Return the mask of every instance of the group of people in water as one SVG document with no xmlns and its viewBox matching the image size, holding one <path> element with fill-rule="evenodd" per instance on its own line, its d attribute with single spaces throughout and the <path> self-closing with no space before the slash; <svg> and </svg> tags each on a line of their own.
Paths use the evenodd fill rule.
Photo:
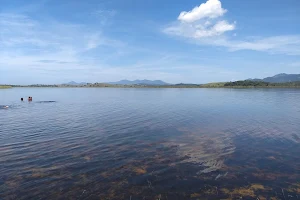
<svg viewBox="0 0 300 200">
<path fill-rule="evenodd" d="M 57 101 L 34 101 L 37 103 L 54 103 Z M 8 106 L 4 106 L 0 105 L 0 109 L 6 109 L 10 107 Z M 30 95 L 28 98 L 28 102 L 32 102 L 33 99 Z M 22 103 L 24 100 L 23 96 L 21 99 Z"/>
<path fill-rule="evenodd" d="M 8 106 L 1 106 L 0 104 L 0 110 L 2 108 L 6 109 L 10 107 Z M 28 102 L 31 102 L 32 101 L 32 97 L 30 95 L 28 98 Z M 24 101 L 24 98 L 21 98 L 21 101 Z"/>
<path fill-rule="evenodd" d="M 29 96 L 28 99 L 28 101 L 32 101 L 32 97 Z M 23 97 L 22 99 L 21 97 L 21 101 L 24 101 Z"/>
</svg>

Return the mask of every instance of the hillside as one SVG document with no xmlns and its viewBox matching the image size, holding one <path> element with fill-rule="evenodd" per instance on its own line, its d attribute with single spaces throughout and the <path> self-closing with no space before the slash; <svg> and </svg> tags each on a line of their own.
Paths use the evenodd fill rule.
<svg viewBox="0 0 300 200">
<path fill-rule="evenodd" d="M 254 81 L 262 82 L 277 83 L 294 82 L 300 81 L 300 74 L 288 74 L 282 73 L 271 77 L 267 77 L 262 79 L 249 79 L 247 80 Z"/>
<path fill-rule="evenodd" d="M 244 81 L 228 82 L 224 84 L 224 87 L 300 87 L 300 81 L 293 82 L 279 83 L 269 83 L 271 82 L 256 81 L 246 80 Z"/>
<path fill-rule="evenodd" d="M 77 86 L 82 85 L 86 85 L 87 83 L 86 82 L 82 82 L 78 83 L 74 81 L 70 81 L 72 82 L 65 83 L 61 85 L 71 85 L 76 86 L 79 85 Z"/>
<path fill-rule="evenodd" d="M 160 80 L 148 80 L 144 79 L 146 80 L 136 80 L 132 81 L 128 80 L 123 80 L 116 82 L 111 82 L 108 84 L 121 85 L 169 85 L 169 84 Z"/>
</svg>

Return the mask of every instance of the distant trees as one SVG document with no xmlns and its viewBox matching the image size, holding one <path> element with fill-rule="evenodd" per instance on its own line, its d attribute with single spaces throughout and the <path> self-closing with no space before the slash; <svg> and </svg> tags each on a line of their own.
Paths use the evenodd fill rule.
<svg viewBox="0 0 300 200">
<path fill-rule="evenodd" d="M 258 81 L 254 81 L 246 80 L 244 81 L 238 81 L 232 82 L 228 82 L 223 85 L 226 87 L 267 87 L 271 84 L 270 83 Z"/>
<path fill-rule="evenodd" d="M 300 87 L 300 81 L 296 82 L 277 83 L 272 83 L 260 81 L 256 81 L 247 80 L 243 81 L 228 82 L 224 84 L 224 87 Z"/>
<path fill-rule="evenodd" d="M 141 85 L 137 84 L 133 85 L 120 85 L 116 84 L 96 83 L 89 83 L 81 85 L 70 85 L 66 84 L 58 85 L 44 85 L 40 84 L 30 85 L 0 85 L 0 89 L 15 87 L 79 87 L 83 88 L 90 87 L 100 87 L 121 88 L 222 88 L 239 87 L 243 88 L 252 87 L 273 87 L 300 88 L 300 81 L 293 82 L 277 83 L 271 83 L 262 81 L 246 80 L 245 81 L 225 82 L 220 82 L 204 84 L 186 84 L 180 83 L 182 84 L 168 85 Z"/>
</svg>

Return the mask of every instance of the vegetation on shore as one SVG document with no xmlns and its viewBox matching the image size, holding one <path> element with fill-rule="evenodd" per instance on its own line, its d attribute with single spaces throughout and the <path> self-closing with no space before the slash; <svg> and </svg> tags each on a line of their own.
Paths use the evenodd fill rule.
<svg viewBox="0 0 300 200">
<path fill-rule="evenodd" d="M 169 85 L 145 85 L 141 84 L 129 85 L 109 84 L 105 83 L 89 83 L 82 85 L 70 85 L 66 84 L 56 85 L 43 85 L 39 84 L 23 86 L 23 85 L 1 86 L 0 87 L 0 88 L 21 87 L 49 87 L 70 88 L 74 88 L 72 87 L 81 88 L 94 88 L 92 87 L 99 88 L 300 88 L 300 81 L 295 82 L 277 83 L 272 83 L 259 81 L 245 80 L 246 81 L 225 82 L 221 82 L 202 84 L 182 84 L 184 83 Z"/>
<path fill-rule="evenodd" d="M 7 89 L 12 88 L 12 86 L 4 85 L 0 85 L 0 89 Z"/>
<path fill-rule="evenodd" d="M 215 88 L 224 87 L 224 85 L 227 83 L 225 82 L 215 82 L 213 83 L 209 83 L 200 85 L 203 87 L 211 88 Z"/>
<path fill-rule="evenodd" d="M 273 83 L 258 81 L 245 80 L 245 81 L 228 82 L 224 84 L 224 87 L 300 87 L 300 81 L 294 82 L 277 83 Z"/>
</svg>

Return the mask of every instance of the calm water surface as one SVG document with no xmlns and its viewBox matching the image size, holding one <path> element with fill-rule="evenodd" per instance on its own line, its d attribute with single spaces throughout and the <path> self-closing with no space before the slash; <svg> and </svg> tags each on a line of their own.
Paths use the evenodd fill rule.
<svg viewBox="0 0 300 200">
<path fill-rule="evenodd" d="M 296 89 L 117 89 L 97 88 L 93 89 L 59 88 L 16 88 L 0 90 L 0 199 L 113 199 L 150 200 L 200 199 L 300 199 L 300 90 Z M 33 102 L 19 102 L 22 96 L 26 101 L 28 96 L 33 96 Z"/>
</svg>

